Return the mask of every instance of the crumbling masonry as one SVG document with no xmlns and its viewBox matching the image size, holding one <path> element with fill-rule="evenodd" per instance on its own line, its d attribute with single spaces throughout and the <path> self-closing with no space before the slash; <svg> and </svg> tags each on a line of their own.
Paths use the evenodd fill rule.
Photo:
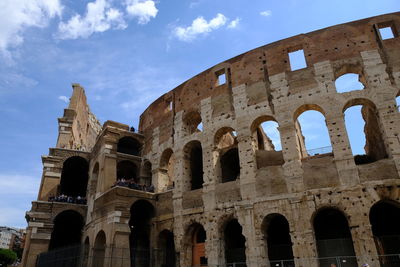
<svg viewBox="0 0 400 267">
<path fill-rule="evenodd" d="M 28 227 L 23 266 L 127 266 L 143 267 L 174 266 L 268 266 L 325 267 L 334 262 L 337 266 L 358 266 L 367 261 L 371 267 L 400 266 L 400 116 L 396 100 L 400 93 L 400 13 L 392 13 L 336 26 L 296 36 L 257 48 L 221 63 L 199 74 L 157 99 L 141 114 L 139 129 L 136 133 L 123 124 L 107 120 L 102 127 L 87 106 L 84 88 L 75 83 L 69 106 L 58 120 L 59 134 L 56 147 L 49 150 L 49 155 L 43 157 L 43 174 L 38 197 L 27 214 Z M 326 153 L 307 152 L 297 117 L 309 110 L 319 111 L 325 118 L 332 149 Z M 344 110 L 356 105 L 362 105 L 366 139 L 365 155 L 353 157 L 344 120 Z M 342 93 L 337 91 L 334 80 L 348 73 L 356 74 L 365 89 Z M 282 151 L 277 151 L 260 124 L 267 121 L 278 122 Z M 304 55 L 306 65 L 295 70 L 288 54 L 297 51 Z M 49 197 L 61 194 L 76 198 L 86 196 L 88 202 L 61 202 Z M 68 250 L 74 257 L 74 263 L 60 263 Z M 389 31 L 390 38 L 383 36 L 383 30 Z M 133 181 L 134 187 L 121 179 Z"/>
</svg>

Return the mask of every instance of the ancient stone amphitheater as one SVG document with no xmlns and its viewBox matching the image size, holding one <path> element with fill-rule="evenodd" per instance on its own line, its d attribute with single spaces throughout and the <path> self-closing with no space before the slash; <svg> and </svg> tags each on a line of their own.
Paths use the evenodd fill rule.
<svg viewBox="0 0 400 267">
<path fill-rule="evenodd" d="M 79 84 L 74 84 L 70 103 L 59 120 L 59 134 L 56 146 L 43 158 L 43 174 L 38 197 L 25 217 L 29 222 L 23 266 L 117 266 L 154 267 L 190 266 L 235 267 L 252 266 L 307 267 L 355 267 L 367 263 L 372 267 L 400 267 L 400 114 L 395 101 L 400 92 L 400 13 L 393 13 L 335 26 L 286 39 L 257 48 L 208 69 L 158 98 L 141 114 L 138 132 L 121 123 L 107 121 L 101 126 L 87 105 L 84 90 Z M 298 117 L 309 110 L 318 111 L 324 116 L 331 146 L 319 152 L 307 150 Z M 360 105 L 365 123 L 365 155 L 353 156 L 343 115 L 348 108 Z M 334 84 L 336 80 L 349 73 L 356 74 L 364 89 L 341 93 Z M 269 121 L 277 122 L 282 149 L 278 151 L 260 125 Z M 304 65 L 295 70 L 291 57 L 293 52 L 304 57 Z"/>
</svg>

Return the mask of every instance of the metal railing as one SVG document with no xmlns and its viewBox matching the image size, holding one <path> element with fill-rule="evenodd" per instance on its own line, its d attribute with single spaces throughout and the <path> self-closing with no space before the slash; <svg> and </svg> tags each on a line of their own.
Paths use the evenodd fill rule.
<svg viewBox="0 0 400 267">
<path fill-rule="evenodd" d="M 324 154 L 332 153 L 332 146 L 325 146 L 327 147 L 322 147 L 313 149 L 309 149 L 304 151 L 308 156 L 309 157 Z"/>
</svg>

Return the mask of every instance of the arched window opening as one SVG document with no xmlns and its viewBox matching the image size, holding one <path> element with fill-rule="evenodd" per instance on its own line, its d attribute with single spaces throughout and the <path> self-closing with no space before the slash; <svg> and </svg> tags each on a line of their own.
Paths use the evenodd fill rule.
<svg viewBox="0 0 400 267">
<path fill-rule="evenodd" d="M 160 185 L 159 188 L 170 189 L 174 188 L 174 171 L 175 161 L 173 151 L 170 149 L 166 149 L 162 154 L 160 163 L 159 182 Z"/>
<path fill-rule="evenodd" d="M 230 265 L 234 263 L 238 266 L 242 266 L 245 267 L 246 265 L 245 242 L 246 242 L 245 238 L 242 234 L 242 228 L 237 219 L 232 219 L 234 220 L 229 221 L 226 226 L 224 231 L 225 251 L 225 255 L 226 265 Z"/>
<path fill-rule="evenodd" d="M 195 190 L 203 187 L 203 166 L 202 147 L 200 141 L 191 141 L 186 145 L 184 149 L 185 161 L 185 169 L 187 173 L 186 175 L 189 176 L 190 186 L 185 186 L 185 189 L 189 190 Z"/>
<path fill-rule="evenodd" d="M 270 262 L 270 266 L 274 266 L 279 265 L 283 261 L 289 266 L 294 266 L 294 258 L 292 248 L 292 243 L 290 235 L 289 224 L 285 217 L 279 214 L 274 214 L 267 216 L 264 220 L 265 225 L 264 232 L 266 243 L 267 250 L 268 254 L 268 258 Z"/>
<path fill-rule="evenodd" d="M 297 118 L 295 125 L 296 130 L 297 142 L 299 153 L 302 158 L 306 158 L 323 154 L 328 154 L 332 152 L 332 148 L 330 138 L 327 127 L 324 115 L 319 107 L 315 107 L 315 110 L 307 110 L 301 113 Z"/>
<path fill-rule="evenodd" d="M 360 90 L 364 89 L 364 85 L 361 81 L 361 77 L 359 74 L 353 73 L 348 73 L 343 75 L 342 75 L 336 79 L 335 84 L 337 92 L 340 93 L 348 92 L 356 90 Z"/>
<path fill-rule="evenodd" d="M 129 180 L 133 180 L 137 183 L 138 182 L 137 175 L 137 168 L 135 164 L 130 161 L 126 160 L 118 162 L 117 167 L 117 180 L 123 180 L 121 179 Z"/>
<path fill-rule="evenodd" d="M 60 248 L 67 247 L 80 244 L 82 231 L 84 224 L 84 220 L 82 216 L 78 212 L 71 210 L 66 210 L 57 215 L 54 220 L 54 225 L 49 245 L 49 250 Z"/>
<path fill-rule="evenodd" d="M 192 111 L 190 112 L 189 112 L 184 115 L 183 122 L 184 131 L 190 134 L 192 134 L 196 132 L 201 132 L 202 130 L 202 119 L 200 113 L 197 111 Z"/>
<path fill-rule="evenodd" d="M 346 266 L 353 267 L 357 267 L 357 262 L 355 258 L 355 253 L 352 238 L 347 219 L 341 212 L 333 208 L 327 208 L 319 211 L 316 215 L 313 223 L 316 242 L 320 265 L 321 266 L 330 266 L 333 262 L 337 266 L 343 266 L 343 261 L 346 261 Z"/>
<path fill-rule="evenodd" d="M 234 181 L 240 177 L 240 170 L 239 153 L 237 148 L 232 148 L 227 151 L 223 154 L 222 155 L 220 159 L 221 171 L 221 182 L 223 183 L 227 182 Z"/>
<path fill-rule="evenodd" d="M 268 116 L 264 116 L 257 119 L 253 122 L 251 127 L 253 143 L 252 143 L 255 150 L 256 157 L 257 163 L 257 167 L 260 168 L 270 166 L 275 166 L 284 164 L 283 154 L 282 151 L 280 138 L 280 134 L 278 130 L 279 125 L 274 119 Z"/>
<path fill-rule="evenodd" d="M 131 208 L 130 213 L 131 214 L 129 224 L 131 230 L 130 239 L 131 267 L 150 267 L 150 244 L 151 224 L 151 220 L 155 215 L 155 211 L 153 205 L 148 202 L 144 200 L 139 200 L 134 203 Z"/>
<path fill-rule="evenodd" d="M 104 265 L 105 256 L 106 246 L 106 237 L 104 231 L 100 231 L 97 235 L 95 241 L 93 251 L 93 255 L 92 266 L 101 267 L 105 266 Z"/>
<path fill-rule="evenodd" d="M 396 101 L 397 109 L 400 113 L 400 92 L 399 94 L 396 98 Z"/>
<path fill-rule="evenodd" d="M 60 187 L 60 193 L 68 196 L 75 197 L 79 196 L 84 197 L 86 196 L 86 192 L 88 181 L 88 165 L 87 161 L 83 158 L 78 156 L 74 156 L 69 158 L 64 162 L 61 176 Z"/>
<path fill-rule="evenodd" d="M 222 149 L 231 147 L 232 146 L 237 145 L 237 135 L 236 131 L 231 128 L 226 127 L 219 130 L 217 132 L 215 136 L 215 144 L 218 149 Z"/>
<path fill-rule="evenodd" d="M 131 137 L 122 137 L 118 142 L 117 148 L 117 152 L 118 152 L 131 155 L 138 156 L 140 155 L 140 151 L 141 147 L 140 143 L 135 139 Z"/>
<path fill-rule="evenodd" d="M 157 266 L 168 267 L 175 267 L 176 265 L 176 253 L 175 248 L 174 237 L 173 233 L 167 230 L 165 230 L 160 233 L 159 240 L 159 256 L 158 254 L 160 264 Z"/>
<path fill-rule="evenodd" d="M 187 255 L 188 265 L 193 266 L 207 266 L 208 259 L 207 258 L 205 252 L 206 232 L 201 224 L 195 223 L 189 227 L 188 233 L 186 237 L 186 244 L 185 251 Z"/>
<path fill-rule="evenodd" d="M 385 145 L 381 133 L 378 115 L 375 107 L 371 102 L 360 100 L 356 100 L 345 108 L 344 116 L 346 128 L 355 162 L 357 164 L 364 164 L 373 162 L 387 157 Z"/>
<path fill-rule="evenodd" d="M 372 206 L 369 217 L 376 246 L 378 255 L 391 255 L 400 254 L 400 203 L 381 201 Z M 396 260 L 392 257 L 380 257 L 381 266 L 390 267 L 400 266 L 400 259 L 398 256 Z"/>
</svg>

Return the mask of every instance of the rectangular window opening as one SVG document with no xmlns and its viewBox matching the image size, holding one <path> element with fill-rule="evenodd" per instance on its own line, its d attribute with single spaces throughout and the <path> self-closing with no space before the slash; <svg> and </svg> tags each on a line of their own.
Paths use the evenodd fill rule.
<svg viewBox="0 0 400 267">
<path fill-rule="evenodd" d="M 301 49 L 293 52 L 289 52 L 288 54 L 289 56 L 290 66 L 292 71 L 293 71 L 305 68 L 307 67 L 307 64 L 305 58 L 304 51 Z"/>
<path fill-rule="evenodd" d="M 395 37 L 394 34 L 392 27 L 381 27 L 383 28 L 379 28 L 379 30 L 381 37 L 382 40 L 391 39 Z"/>
<path fill-rule="evenodd" d="M 226 79 L 225 69 L 221 69 L 223 70 L 218 71 L 215 73 L 217 77 L 216 86 L 222 85 L 226 83 L 227 82 Z"/>
</svg>

